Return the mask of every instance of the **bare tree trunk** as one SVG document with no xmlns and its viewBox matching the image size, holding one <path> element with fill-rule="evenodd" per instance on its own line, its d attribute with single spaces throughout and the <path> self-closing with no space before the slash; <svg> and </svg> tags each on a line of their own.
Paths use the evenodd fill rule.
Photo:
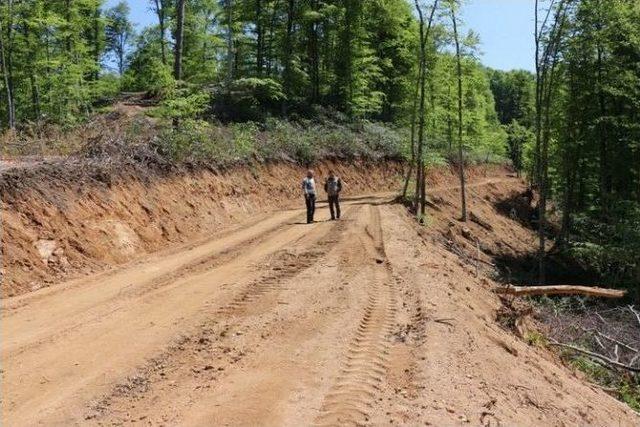
<svg viewBox="0 0 640 427">
<path fill-rule="evenodd" d="M 11 129 L 15 129 L 15 109 L 11 83 L 10 80 L 9 73 L 6 61 L 5 49 L 3 33 L 0 21 L 0 57 L 2 72 L 4 78 L 4 82 L 6 94 L 8 127 Z"/>
<path fill-rule="evenodd" d="M 32 108 L 36 121 L 39 122 L 41 116 L 40 107 L 40 95 L 35 66 L 29 67 L 29 79 L 31 90 L 31 94 Z M 29 59 L 32 65 L 36 63 L 36 57 L 37 47 L 31 41 L 29 27 L 29 25 L 25 22 L 23 26 L 23 34 L 29 50 Z M 97 74 L 94 74 L 93 78 L 97 80 Z"/>
<path fill-rule="evenodd" d="M 163 64 L 167 65 L 166 44 L 165 36 L 166 28 L 166 14 L 165 5 L 163 0 L 154 0 L 155 11 L 157 15 L 159 27 L 160 37 L 161 57 Z"/>
<path fill-rule="evenodd" d="M 294 0 L 288 0 L 286 27 L 284 50 L 284 70 L 283 74 L 284 84 L 284 88 L 286 99 L 283 101 L 282 108 L 283 113 L 286 114 L 289 100 L 291 96 L 292 72 L 292 65 L 293 33 L 294 10 L 295 6 Z"/>
<path fill-rule="evenodd" d="M 453 137 L 453 122 L 450 111 L 451 111 L 451 86 L 449 83 L 448 87 L 447 108 L 448 113 L 447 116 L 447 127 L 448 147 L 448 151 L 450 155 L 452 151 Z"/>
<path fill-rule="evenodd" d="M 541 36 L 539 28 L 539 0 L 535 0 L 535 51 L 536 73 L 536 98 L 535 102 L 536 120 L 535 166 L 535 180 L 539 187 L 542 181 L 541 157 L 542 133 L 542 103 L 541 96 L 543 85 L 543 78 L 540 60 Z M 538 202 L 538 233 L 539 247 L 538 251 L 539 273 L 539 285 L 545 285 L 545 266 L 546 246 L 543 221 L 544 214 L 542 204 Z M 541 193 L 542 189 L 538 188 Z"/>
<path fill-rule="evenodd" d="M 550 138 L 550 113 L 558 54 L 566 13 L 567 0 L 559 0 L 555 7 L 548 10 L 547 16 L 540 27 L 539 20 L 539 0 L 535 0 L 536 80 L 536 152 L 537 162 L 536 175 L 540 196 L 538 205 L 539 275 L 539 284 L 543 286 L 546 281 L 546 220 L 548 173 L 548 154 Z M 543 51 L 541 52 L 542 40 L 548 30 L 548 36 Z M 551 16 L 553 20 L 551 26 L 546 28 Z"/>
<path fill-rule="evenodd" d="M 95 69 L 92 73 L 92 80 L 95 81 L 99 80 L 101 48 L 100 41 L 101 34 L 100 31 L 100 8 L 96 6 L 94 13 L 93 20 L 93 52 L 95 65 Z M 25 24 L 25 32 L 27 32 L 28 25 Z"/>
<path fill-rule="evenodd" d="M 606 113 L 606 105 L 605 94 L 603 88 L 603 50 L 598 36 L 598 42 L 596 43 L 597 55 L 597 71 L 596 75 L 598 90 L 598 103 L 600 118 L 598 125 L 599 141 L 599 149 L 600 159 L 599 163 L 600 171 L 600 204 L 602 217 L 606 219 L 608 212 L 608 208 L 611 191 L 611 172 L 609 162 L 607 126 L 604 120 Z M 603 6 L 598 1 L 598 18 L 601 19 L 600 8 Z M 601 31 L 601 22 L 597 23 L 597 31 Z"/>
<path fill-rule="evenodd" d="M 255 0 L 255 22 L 256 44 L 256 73 L 258 76 L 262 76 L 264 65 L 264 37 L 263 12 L 263 4 L 262 0 Z"/>
<path fill-rule="evenodd" d="M 174 63 L 174 78 L 177 80 L 182 80 L 183 74 L 182 64 L 183 52 L 184 24 L 185 0 L 176 0 L 176 17 L 175 40 Z"/>
<path fill-rule="evenodd" d="M 411 119 L 411 134 L 410 138 L 411 150 L 411 156 L 409 168 L 404 183 L 402 197 L 406 198 L 410 181 L 416 161 L 416 127 L 417 105 L 419 91 L 421 79 L 422 68 L 420 67 L 418 71 L 418 77 L 415 88 L 414 92 Z"/>
<path fill-rule="evenodd" d="M 311 88 L 311 103 L 315 103 L 319 102 L 320 94 L 320 80 L 319 57 L 319 50 L 318 41 L 319 37 L 318 32 L 318 23 L 315 19 L 309 24 L 308 45 L 308 54 L 310 66 Z M 314 12 L 318 12 L 318 6 L 319 8 L 318 0 L 311 0 L 311 7 Z"/>
<path fill-rule="evenodd" d="M 226 0 L 227 24 L 227 67 L 226 82 L 227 90 L 230 90 L 231 84 L 234 78 L 234 65 L 235 61 L 234 46 L 233 14 L 233 0 Z"/>
<path fill-rule="evenodd" d="M 416 204 L 416 213 L 420 216 L 424 215 L 425 211 L 425 207 L 423 201 L 423 193 L 425 192 L 424 177 L 424 153 L 425 101 L 426 48 L 425 25 L 422 9 L 419 5 L 418 0 L 414 0 L 419 17 L 420 45 L 419 70 L 419 91 L 418 126 L 417 163 Z"/>
<path fill-rule="evenodd" d="M 462 77 L 462 72 L 461 53 L 457 27 L 457 21 L 455 13 L 455 4 L 451 4 L 451 15 L 454 33 L 454 38 L 456 49 L 457 73 L 458 97 L 458 152 L 459 174 L 461 189 L 461 221 L 466 222 L 467 218 L 466 193 L 465 183 L 464 162 L 463 137 L 463 102 L 462 98 L 463 94 Z"/>
<path fill-rule="evenodd" d="M 427 44 L 430 32 L 438 5 L 438 0 L 434 1 L 426 27 L 423 12 L 418 0 L 414 0 L 415 6 L 419 17 L 420 43 L 420 58 L 419 62 L 420 66 L 419 81 L 420 91 L 418 114 L 418 132 L 417 155 L 417 175 L 416 194 L 417 204 L 416 209 L 417 213 L 422 219 L 426 212 L 426 177 L 424 156 L 425 136 L 425 108 L 426 77 L 427 71 L 426 67 L 427 57 Z"/>
<path fill-rule="evenodd" d="M 279 0 L 276 0 L 274 3 L 270 20 L 269 29 L 269 34 L 266 51 L 267 58 L 266 59 L 266 72 L 267 76 L 270 76 L 272 72 L 273 52 L 273 46 L 274 34 L 276 25 L 277 13 L 279 5 Z"/>
</svg>

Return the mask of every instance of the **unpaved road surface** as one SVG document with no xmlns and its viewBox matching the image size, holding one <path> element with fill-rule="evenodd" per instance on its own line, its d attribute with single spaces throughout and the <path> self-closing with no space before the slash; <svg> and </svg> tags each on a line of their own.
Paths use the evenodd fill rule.
<svg viewBox="0 0 640 427">
<path fill-rule="evenodd" d="M 488 291 L 489 281 L 474 276 L 467 265 L 433 241 L 419 236 L 415 225 L 401 206 L 390 204 L 390 197 L 362 197 L 345 202 L 342 221 L 301 224 L 302 210 L 277 212 L 191 245 L 136 261 L 115 270 L 2 301 L 2 425 L 10 426 L 57 425 L 329 425 L 573 425 L 634 425 L 639 420 L 620 403 L 576 378 L 542 351 L 525 345 L 495 324 L 496 298 Z"/>
</svg>

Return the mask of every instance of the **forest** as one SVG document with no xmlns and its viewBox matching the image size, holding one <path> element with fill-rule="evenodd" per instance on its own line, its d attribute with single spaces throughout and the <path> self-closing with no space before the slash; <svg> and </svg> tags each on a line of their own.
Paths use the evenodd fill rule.
<svg viewBox="0 0 640 427">
<path fill-rule="evenodd" d="M 425 168 L 448 161 L 458 166 L 464 189 L 464 165 L 474 162 L 509 162 L 539 195 L 535 217 L 540 239 L 537 273 L 544 284 L 548 252 L 566 255 L 610 285 L 640 291 L 640 20 L 640 3 L 636 0 L 532 0 L 537 19 L 528 30 L 536 47 L 535 71 L 502 71 L 486 68 L 481 61 L 479 36 L 461 30 L 460 11 L 465 1 L 377 0 L 148 0 L 147 5 L 157 24 L 136 30 L 126 1 L 109 8 L 103 0 L 4 0 L 0 6 L 1 120 L 3 150 L 53 127 L 70 132 L 128 93 L 142 93 L 154 102 L 148 113 L 160 122 L 160 139 L 155 149 L 172 158 L 213 162 L 271 156 L 280 150 L 301 161 L 310 161 L 321 152 L 350 156 L 375 153 L 406 160 L 409 168 L 404 190 L 420 216 L 426 203 Z M 220 137 L 222 128 L 232 130 L 231 140 Z M 271 137 L 267 143 L 256 135 L 265 132 Z"/>
</svg>

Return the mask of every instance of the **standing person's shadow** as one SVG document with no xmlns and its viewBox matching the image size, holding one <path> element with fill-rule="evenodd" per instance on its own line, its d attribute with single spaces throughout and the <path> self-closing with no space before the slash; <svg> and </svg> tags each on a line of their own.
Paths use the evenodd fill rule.
<svg viewBox="0 0 640 427">
<path fill-rule="evenodd" d="M 308 222 L 302 221 L 290 223 L 288 224 L 290 225 L 311 225 L 314 223 L 318 223 L 329 222 L 332 220 L 328 219 L 324 219 L 326 220 L 316 220 L 311 224 L 306 223 Z"/>
</svg>

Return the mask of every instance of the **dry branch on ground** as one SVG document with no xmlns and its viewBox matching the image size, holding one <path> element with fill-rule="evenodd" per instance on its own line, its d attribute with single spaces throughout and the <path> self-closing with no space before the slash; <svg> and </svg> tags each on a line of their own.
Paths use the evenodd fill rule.
<svg viewBox="0 0 640 427">
<path fill-rule="evenodd" d="M 553 295 L 581 295 L 608 298 L 623 298 L 626 294 L 626 290 L 619 290 L 585 286 L 563 285 L 554 285 L 550 286 L 510 286 L 498 287 L 494 292 L 501 294 L 506 294 L 518 296 Z"/>
</svg>

